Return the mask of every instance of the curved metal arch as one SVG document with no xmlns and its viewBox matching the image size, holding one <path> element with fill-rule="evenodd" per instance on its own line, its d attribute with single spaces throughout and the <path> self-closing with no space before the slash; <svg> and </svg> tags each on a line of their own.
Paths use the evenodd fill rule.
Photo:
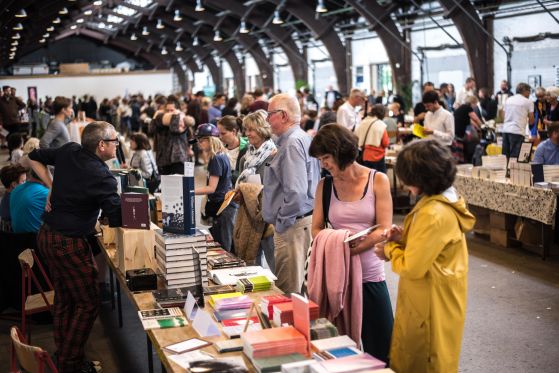
<svg viewBox="0 0 559 373">
<path fill-rule="evenodd" d="M 316 13 L 309 3 L 310 2 L 298 1 L 297 3 L 291 2 L 285 2 L 282 0 L 266 0 L 276 5 L 283 4 L 283 8 L 297 18 L 300 19 L 307 28 L 312 31 L 316 39 L 321 40 L 330 55 L 334 68 L 340 92 L 344 93 L 348 93 L 350 82 L 347 81 L 346 69 L 348 68 L 346 61 L 345 54 L 346 49 L 337 34 L 332 23 L 327 22 L 324 18 L 315 18 Z M 340 53 L 343 53 L 343 58 L 338 57 Z"/>
<path fill-rule="evenodd" d="M 356 11 L 371 25 L 372 30 L 376 32 L 384 46 L 388 56 L 394 76 L 393 76 L 397 91 L 401 93 L 403 86 L 411 84 L 411 43 L 406 41 L 405 36 L 401 35 L 395 23 L 389 16 L 395 8 L 394 6 L 383 7 L 375 0 L 345 0 L 349 5 L 353 6 Z M 378 21 L 382 22 L 383 26 L 380 25 Z M 403 47 L 404 43 L 408 48 Z"/>
<path fill-rule="evenodd" d="M 236 38 L 241 45 L 253 56 L 254 60 L 258 63 L 263 83 L 264 86 L 273 87 L 273 72 L 269 61 L 259 44 L 257 39 L 252 36 L 244 34 L 238 34 Z M 197 15 L 197 17 L 213 27 L 219 22 L 219 18 L 207 12 L 202 12 Z M 237 27 L 233 26 L 230 22 L 220 22 L 220 30 L 224 30 L 226 34 L 232 35 L 235 31 Z M 185 14 L 192 14 L 196 11 L 194 7 L 187 5 L 180 5 L 177 3 L 174 8 L 181 10 Z"/>
<path fill-rule="evenodd" d="M 265 15 L 256 8 L 250 14 L 250 23 L 260 28 L 266 36 L 278 44 L 286 56 L 293 73 L 294 80 L 308 81 L 308 62 L 303 58 L 302 54 L 293 40 L 290 33 L 285 29 L 277 25 L 271 24 L 267 25 L 270 14 Z M 239 17 L 239 19 L 243 18 L 247 9 L 239 3 L 235 2 L 227 2 L 226 6 L 222 0 L 205 0 L 206 3 L 218 9 L 228 10 L 233 14 Z"/>
</svg>

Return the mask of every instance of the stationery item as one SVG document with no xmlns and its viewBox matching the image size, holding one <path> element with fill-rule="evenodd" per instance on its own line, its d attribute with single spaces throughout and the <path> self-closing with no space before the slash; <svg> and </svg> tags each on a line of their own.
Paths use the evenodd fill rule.
<svg viewBox="0 0 559 373">
<path fill-rule="evenodd" d="M 156 238 L 156 242 L 160 243 L 163 246 L 169 247 L 170 244 L 186 244 L 199 243 L 206 244 L 206 234 L 202 231 L 197 228 L 193 234 L 184 234 L 169 232 L 162 229 L 155 230 Z M 191 247 L 190 245 L 186 245 L 183 247 Z"/>
<path fill-rule="evenodd" d="M 162 216 L 163 227 L 164 231 L 187 234 L 195 234 L 196 227 L 195 216 L 194 176 L 170 175 L 161 175 L 161 182 Z"/>
<path fill-rule="evenodd" d="M 220 215 L 229 205 L 233 200 L 237 193 L 237 191 L 235 190 L 229 190 L 225 195 L 224 199 L 217 212 L 216 215 Z"/>
<path fill-rule="evenodd" d="M 426 136 L 425 132 L 424 131 L 424 127 L 419 124 L 415 123 L 412 128 L 412 134 L 420 138 L 425 138 Z"/>
<path fill-rule="evenodd" d="M 265 291 L 270 290 L 273 285 L 273 281 L 271 281 L 265 276 L 253 276 L 255 277 L 244 278 L 237 281 L 236 287 L 237 291 L 244 293 L 249 292 Z"/>
<path fill-rule="evenodd" d="M 214 316 L 218 322 L 219 321 L 235 318 L 246 318 L 249 314 L 249 307 L 243 309 L 224 310 L 218 311 L 214 311 Z"/>
<path fill-rule="evenodd" d="M 294 321 L 293 316 L 293 302 L 287 302 L 285 303 L 280 303 L 273 306 L 273 321 L 276 326 L 279 326 L 285 323 L 289 324 L 293 324 Z M 317 319 L 319 316 L 319 308 L 317 304 L 309 300 L 309 305 L 310 319 L 313 320 Z"/>
<path fill-rule="evenodd" d="M 340 347 L 342 348 L 337 348 L 326 350 L 325 349 L 324 354 L 330 358 L 334 359 L 341 358 L 348 356 L 358 355 L 363 353 L 363 352 L 353 347 Z"/>
<path fill-rule="evenodd" d="M 191 292 L 197 304 L 204 308 L 204 299 L 203 295 L 200 291 L 200 286 L 190 286 L 188 287 L 182 287 L 174 289 L 165 289 L 154 291 L 152 292 L 155 300 L 158 305 L 163 308 L 172 307 L 183 307 L 187 299 L 188 292 Z"/>
<path fill-rule="evenodd" d="M 192 322 L 192 326 L 201 337 L 218 336 L 221 334 L 217 325 L 213 320 L 208 312 L 207 312 L 199 308 Z"/>
<path fill-rule="evenodd" d="M 199 349 L 208 346 L 212 344 L 211 342 L 196 338 L 192 338 L 185 341 L 169 345 L 164 347 L 165 350 L 172 352 L 176 354 L 180 354 L 186 352 Z"/>
<path fill-rule="evenodd" d="M 258 331 L 249 331 L 240 335 L 243 342 L 243 351 L 249 358 L 254 359 L 275 356 L 285 355 L 295 353 L 304 354 L 306 349 L 306 341 L 303 335 L 293 327 L 285 327 L 265 329 Z"/>
<path fill-rule="evenodd" d="M 354 234 L 348 237 L 344 240 L 344 243 L 346 243 L 354 240 L 360 237 L 367 235 L 371 232 L 375 230 L 379 227 L 380 227 L 380 223 L 376 225 L 372 226 Z"/>
<path fill-rule="evenodd" d="M 139 193 L 121 193 L 121 204 L 122 226 L 123 228 L 142 229 L 150 229 L 150 217 L 148 195 Z"/>
<path fill-rule="evenodd" d="M 172 317 L 164 318 L 141 320 L 144 330 L 157 329 L 161 329 L 187 326 L 188 324 L 187 320 L 181 316 L 176 316 Z"/>
<path fill-rule="evenodd" d="M 157 319 L 183 315 L 181 309 L 177 307 L 171 308 L 154 309 L 146 310 L 142 310 L 138 311 L 139 316 L 141 321 L 142 320 Z"/>
<path fill-rule="evenodd" d="M 220 294 L 234 292 L 235 290 L 236 289 L 232 286 L 228 285 L 209 285 L 203 287 L 204 295 Z"/>
<path fill-rule="evenodd" d="M 260 323 L 260 322 L 257 316 L 251 316 L 253 317 L 243 318 L 237 318 L 222 320 L 221 322 L 223 326 L 245 326 L 247 322 L 247 319 L 249 324 L 255 324 Z"/>
<path fill-rule="evenodd" d="M 248 331 L 253 331 L 262 330 L 262 326 L 259 322 L 257 323 L 249 323 L 248 328 L 244 325 L 227 326 L 223 326 L 221 329 L 222 331 L 229 339 L 238 338 L 240 337 L 242 333 L 244 333 Z"/>
<path fill-rule="evenodd" d="M 273 295 L 271 296 L 265 296 L 261 298 L 261 300 L 260 307 L 264 315 L 265 315 L 269 318 L 273 318 L 273 306 L 276 304 L 282 303 L 291 302 L 290 298 L 284 295 Z"/>
<path fill-rule="evenodd" d="M 337 348 L 348 347 L 357 347 L 356 342 L 352 340 L 349 336 L 345 335 L 334 337 L 324 339 L 316 340 L 311 341 L 311 345 L 314 351 L 320 352 Z"/>
<path fill-rule="evenodd" d="M 242 295 L 242 293 L 236 292 L 234 293 L 230 293 L 210 295 L 209 303 L 214 309 L 218 311 L 225 310 L 238 309 L 242 309 L 249 308 L 252 304 L 252 299 L 246 295 Z"/>
<path fill-rule="evenodd" d="M 232 339 L 220 341 L 215 342 L 214 345 L 218 352 L 223 353 L 229 352 L 242 351 L 243 349 L 243 344 L 242 340 L 237 338 L 238 339 Z"/>
<path fill-rule="evenodd" d="M 260 266 L 248 266 L 246 267 L 232 268 L 213 270 L 209 271 L 209 275 L 212 279 L 212 280 L 218 284 L 227 285 L 235 285 L 239 279 L 263 275 L 267 277 L 272 281 L 278 280 L 277 278 L 269 269 L 265 269 Z"/>
</svg>

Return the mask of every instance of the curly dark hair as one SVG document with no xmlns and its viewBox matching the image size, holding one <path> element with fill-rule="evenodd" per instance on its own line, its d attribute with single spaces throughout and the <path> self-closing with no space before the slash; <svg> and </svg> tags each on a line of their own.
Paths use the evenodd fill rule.
<svg viewBox="0 0 559 373">
<path fill-rule="evenodd" d="M 27 170 L 26 168 L 18 164 L 11 164 L 3 167 L 0 171 L 0 179 L 5 188 L 8 189 L 13 182 L 17 182 L 22 174 L 26 174 Z"/>
<path fill-rule="evenodd" d="M 309 154 L 316 158 L 328 154 L 332 156 L 340 169 L 343 170 L 350 165 L 356 160 L 358 153 L 358 139 L 355 134 L 345 127 L 335 123 L 331 123 L 321 127 L 313 139 L 309 148 Z"/>
<path fill-rule="evenodd" d="M 449 149 L 438 141 L 439 140 L 423 140 L 415 141 L 405 146 L 398 156 L 395 170 L 396 174 L 403 184 L 419 188 L 421 194 L 432 195 L 440 194 L 453 185 L 457 170 L 455 161 Z"/>
</svg>

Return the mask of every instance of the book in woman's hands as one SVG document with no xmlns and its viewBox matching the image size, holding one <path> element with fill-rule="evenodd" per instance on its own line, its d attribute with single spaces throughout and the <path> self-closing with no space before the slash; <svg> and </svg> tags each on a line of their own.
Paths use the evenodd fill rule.
<svg viewBox="0 0 559 373">
<path fill-rule="evenodd" d="M 367 235 L 371 232 L 380 227 L 380 224 L 375 224 L 377 225 L 372 226 L 354 234 L 345 239 L 344 242 L 345 243 L 352 241 L 363 236 Z"/>
</svg>

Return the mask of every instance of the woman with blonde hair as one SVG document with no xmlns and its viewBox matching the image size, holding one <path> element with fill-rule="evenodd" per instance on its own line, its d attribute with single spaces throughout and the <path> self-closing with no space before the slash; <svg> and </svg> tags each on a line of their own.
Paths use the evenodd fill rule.
<svg viewBox="0 0 559 373">
<path fill-rule="evenodd" d="M 219 242 L 225 250 L 231 251 L 232 247 L 232 238 L 233 227 L 238 207 L 236 203 L 232 203 L 223 210 L 219 216 L 216 214 L 225 198 L 225 194 L 232 189 L 231 176 L 231 167 L 229 159 L 226 153 L 226 149 L 219 138 L 219 131 L 216 126 L 206 123 L 199 126 L 196 133 L 200 151 L 208 154 L 208 177 L 206 186 L 194 189 L 195 195 L 207 195 L 207 200 L 204 211 L 202 211 L 202 217 L 207 220 L 212 220 L 212 225 L 210 231 L 215 241 Z"/>
</svg>

